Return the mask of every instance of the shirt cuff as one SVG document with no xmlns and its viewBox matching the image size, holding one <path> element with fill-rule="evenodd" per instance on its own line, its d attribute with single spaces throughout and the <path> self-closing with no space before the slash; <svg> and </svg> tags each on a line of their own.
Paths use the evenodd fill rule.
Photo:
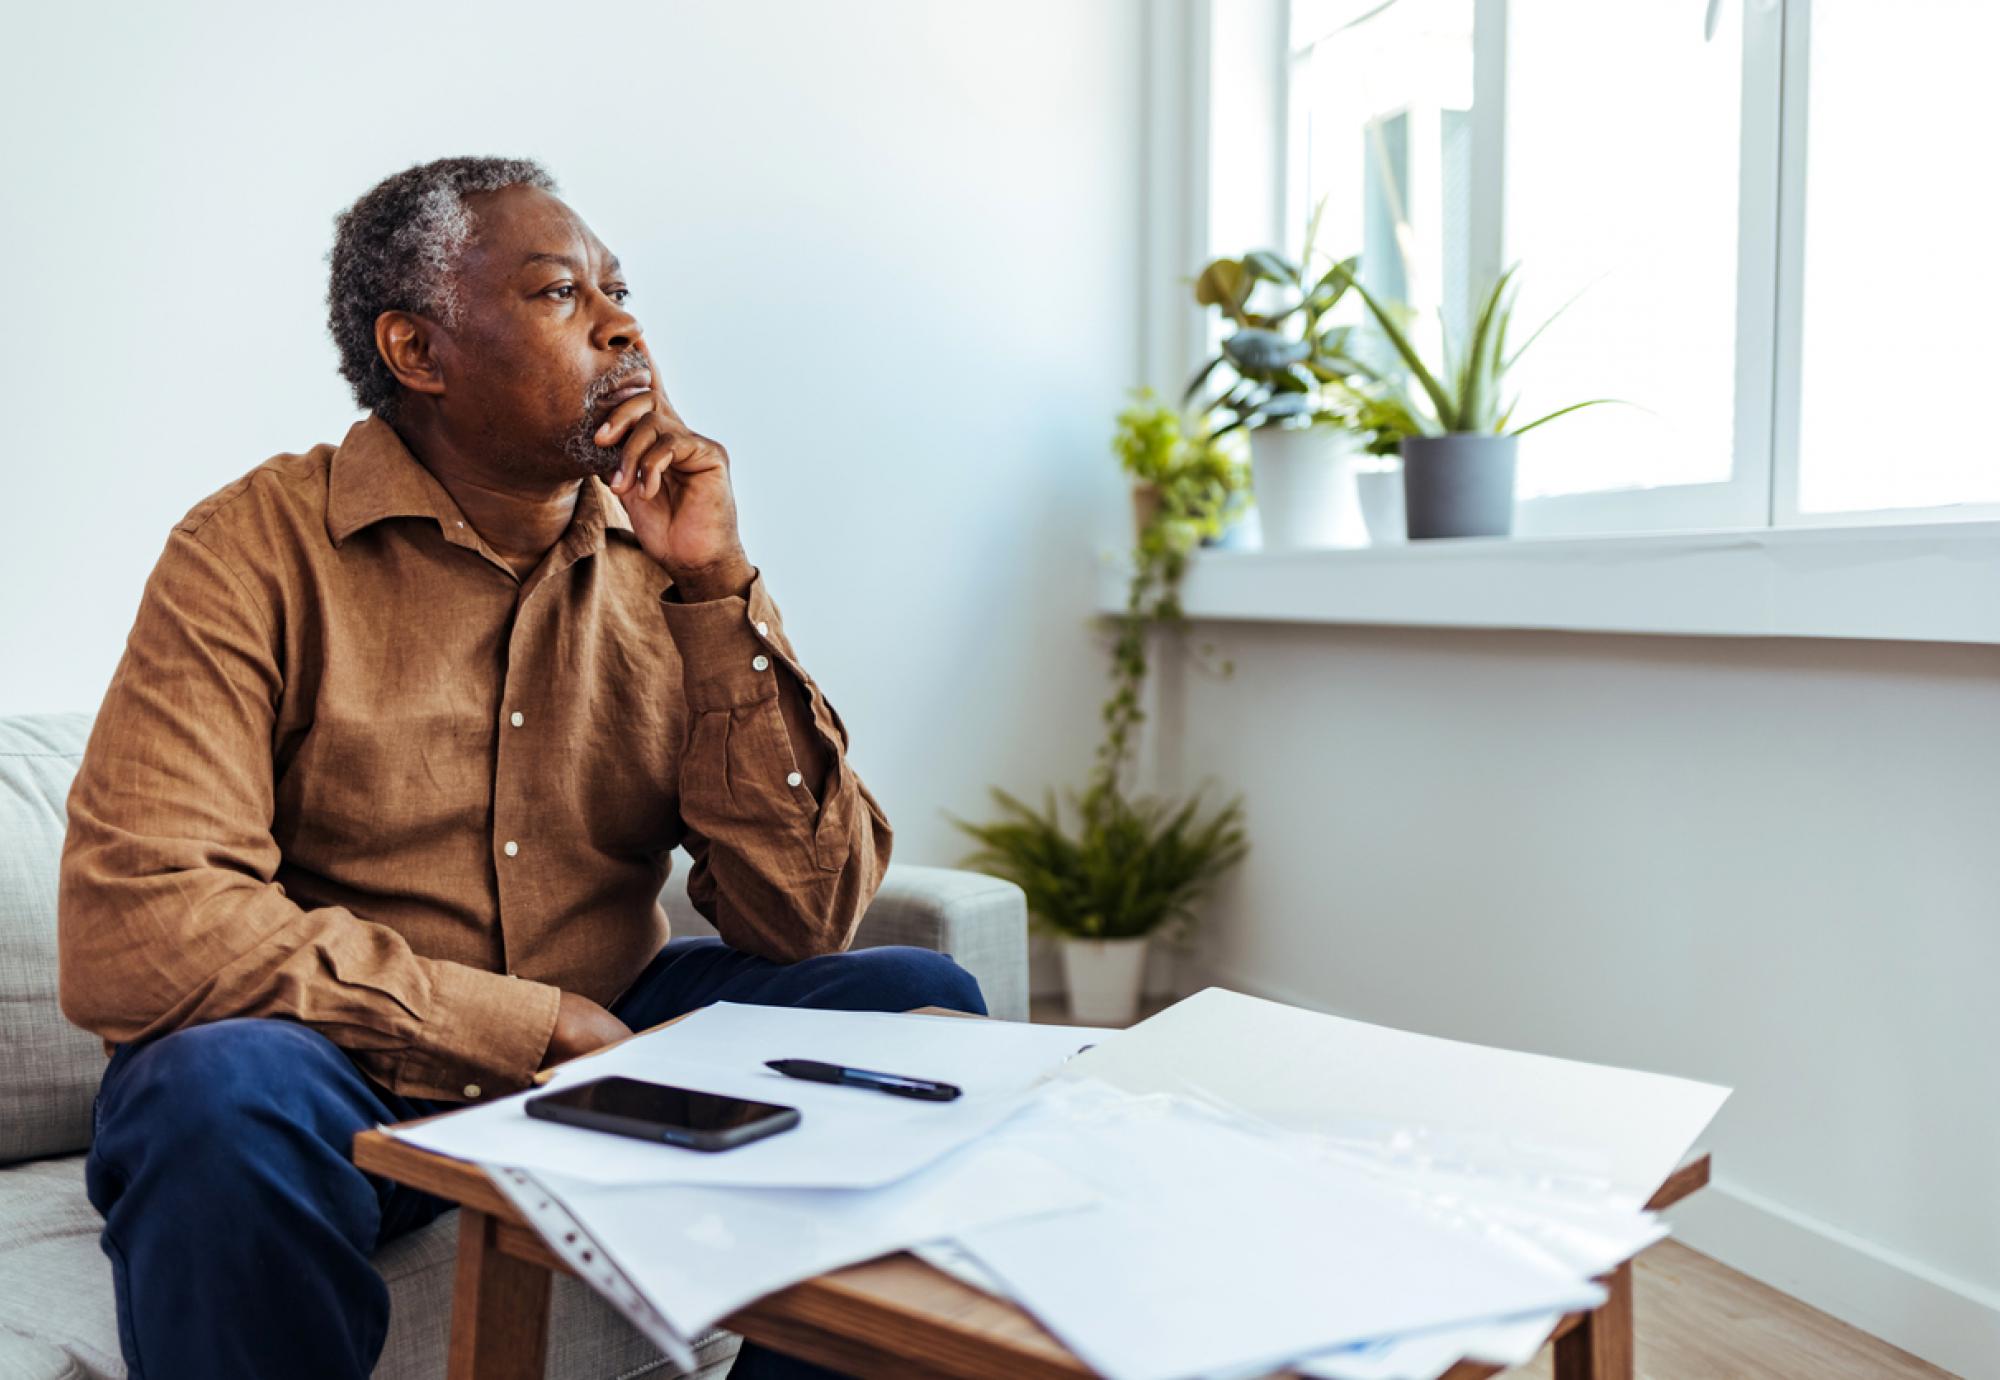
<svg viewBox="0 0 2000 1380">
<path fill-rule="evenodd" d="M 557 1022 L 562 994 L 558 987 L 447 961 L 431 964 L 431 1003 L 419 1035 L 420 1053 L 406 1064 L 402 1081 L 414 1096 L 479 1102 L 529 1087 L 545 1056 Z"/>
<path fill-rule="evenodd" d="M 789 661 L 782 648 L 779 615 L 765 588 L 760 569 L 753 577 L 747 595 L 732 595 L 691 604 L 678 603 L 669 589 L 660 595 L 660 606 L 682 662 L 684 693 L 690 711 L 701 712 L 749 705 L 777 698 L 779 691 L 773 669 L 780 660 Z"/>
</svg>

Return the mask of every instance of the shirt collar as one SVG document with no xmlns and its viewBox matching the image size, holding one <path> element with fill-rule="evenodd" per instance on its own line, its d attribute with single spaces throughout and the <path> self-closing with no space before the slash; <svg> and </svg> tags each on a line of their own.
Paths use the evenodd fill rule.
<svg viewBox="0 0 2000 1380">
<path fill-rule="evenodd" d="M 479 540 L 444 486 L 417 460 L 391 426 L 372 413 L 352 426 L 331 459 L 326 525 L 336 547 L 355 532 L 378 521 L 395 516 L 429 517 L 437 521 L 447 542 L 476 549 Z M 592 475 L 583 481 L 569 535 L 594 550 L 610 532 L 619 532 L 636 543 L 629 517 L 616 497 L 602 481 Z"/>
</svg>

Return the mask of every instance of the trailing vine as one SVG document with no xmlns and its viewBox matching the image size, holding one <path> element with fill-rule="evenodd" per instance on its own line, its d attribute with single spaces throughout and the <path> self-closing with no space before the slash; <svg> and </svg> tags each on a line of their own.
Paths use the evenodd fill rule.
<svg viewBox="0 0 2000 1380">
<path fill-rule="evenodd" d="M 1094 809 L 1118 793 L 1145 713 L 1140 704 L 1149 669 L 1149 633 L 1154 627 L 1185 625 L 1179 590 L 1191 553 L 1203 538 L 1216 538 L 1239 513 L 1247 495 L 1247 476 L 1241 459 L 1202 428 L 1189 435 L 1179 411 L 1158 402 L 1151 389 L 1138 389 L 1135 403 L 1120 414 L 1113 447 L 1125 472 L 1151 491 L 1155 499 L 1135 540 L 1125 608 L 1119 616 L 1112 654 L 1112 691 L 1100 711 L 1106 734 L 1098 748 L 1085 805 Z M 1213 644 L 1203 644 L 1198 653 L 1201 663 L 1225 676 L 1233 673 L 1233 661 L 1213 662 Z"/>
<path fill-rule="evenodd" d="M 1147 498 L 1138 527 L 1126 605 L 1119 617 L 1112 661 L 1113 690 L 1101 711 L 1106 730 L 1087 789 L 1064 793 L 1079 817 L 1071 829 L 1051 788 L 1039 809 L 996 786 L 990 789 L 1000 816 L 985 824 L 945 815 L 981 846 L 959 862 L 1021 885 L 1036 927 L 1080 940 L 1124 940 L 1161 934 L 1184 941 L 1198 904 L 1218 878 L 1240 862 L 1248 850 L 1240 795 L 1202 818 L 1202 791 L 1183 799 L 1130 796 L 1120 781 L 1145 715 L 1139 704 L 1148 671 L 1148 634 L 1153 627 L 1184 622 L 1178 589 L 1193 548 L 1205 537 L 1218 536 L 1247 496 L 1245 467 L 1203 428 L 1188 436 L 1181 415 L 1139 389 L 1136 403 L 1121 414 L 1114 449 Z"/>
</svg>

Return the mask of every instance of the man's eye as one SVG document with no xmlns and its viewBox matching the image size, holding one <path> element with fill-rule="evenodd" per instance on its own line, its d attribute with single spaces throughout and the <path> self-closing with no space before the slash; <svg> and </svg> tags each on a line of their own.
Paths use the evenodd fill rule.
<svg viewBox="0 0 2000 1380">
<path fill-rule="evenodd" d="M 568 300 L 569 295 L 573 295 L 576 289 L 574 285 L 562 284 L 547 290 L 546 295 L 556 296 L 560 300 Z"/>
<path fill-rule="evenodd" d="M 631 294 L 631 289 L 624 287 L 617 287 L 608 290 L 607 295 L 617 303 L 623 305 Z"/>
</svg>

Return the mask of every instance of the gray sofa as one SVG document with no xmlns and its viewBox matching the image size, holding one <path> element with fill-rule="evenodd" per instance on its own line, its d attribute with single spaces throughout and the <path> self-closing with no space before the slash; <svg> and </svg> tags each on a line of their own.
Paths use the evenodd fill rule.
<svg viewBox="0 0 2000 1380">
<path fill-rule="evenodd" d="M 90 730 L 89 714 L 0 717 L 0 1061 L 0 1380 L 123 1380 L 110 1267 L 99 1245 L 100 1219 L 85 1197 L 82 1168 L 89 1141 L 92 1104 L 104 1062 L 100 1040 L 68 1024 L 57 1003 L 56 896 L 66 797 Z M 979 979 L 994 1016 L 1027 1019 L 1026 907 L 1020 889 L 991 877 L 894 863 L 860 930 L 858 945 L 915 944 L 951 953 Z M 376 1377 L 423 1380 L 444 1376 L 456 1234 L 455 1211 L 380 1250 L 375 1261 L 392 1289 L 392 1321 Z M 560 1277 L 554 1288 L 547 1375 L 553 1380 L 614 1380 L 675 1374 L 669 1363 L 607 1304 L 572 1277 Z M 664 898 L 678 933 L 709 932 L 687 903 L 679 866 Z M 737 1342 L 719 1333 L 703 1343 L 701 1376 L 721 1373 Z"/>
</svg>

